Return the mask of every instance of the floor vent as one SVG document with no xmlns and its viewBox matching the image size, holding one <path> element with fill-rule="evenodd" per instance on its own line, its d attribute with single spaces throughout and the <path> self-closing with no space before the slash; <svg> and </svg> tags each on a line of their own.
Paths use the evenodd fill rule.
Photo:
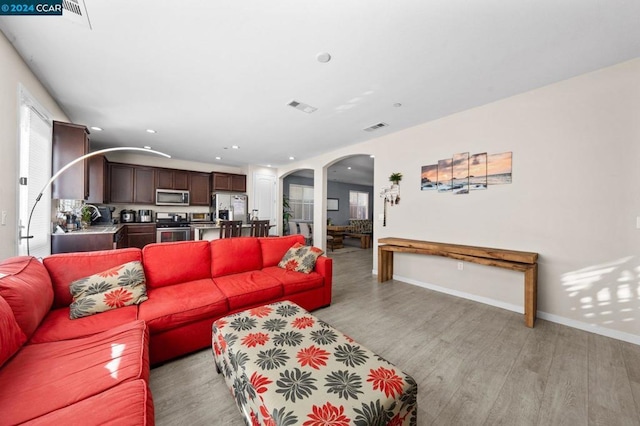
<svg viewBox="0 0 640 426">
<path fill-rule="evenodd" d="M 389 126 L 388 125 L 388 124 L 381 122 L 368 127 L 363 129 L 363 130 L 368 132 L 372 132 L 381 128 Z"/>
<path fill-rule="evenodd" d="M 63 17 L 75 23 L 86 27 L 92 29 L 84 0 L 62 0 L 63 12 Z"/>
<path fill-rule="evenodd" d="M 308 114 L 312 113 L 318 109 L 316 108 L 311 106 L 295 100 L 291 100 L 287 105 L 304 112 Z"/>
</svg>

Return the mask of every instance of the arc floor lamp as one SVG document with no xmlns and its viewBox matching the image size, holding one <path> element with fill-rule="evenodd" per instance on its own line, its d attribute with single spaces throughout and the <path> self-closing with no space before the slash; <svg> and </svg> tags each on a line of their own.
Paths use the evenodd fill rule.
<svg viewBox="0 0 640 426">
<path fill-rule="evenodd" d="M 64 172 L 74 165 L 88 158 L 105 153 L 117 151 L 141 151 L 146 153 L 150 153 L 166 157 L 171 159 L 170 155 L 157 151 L 151 149 L 135 147 L 114 147 L 95 151 L 94 151 L 79 157 L 73 160 L 64 166 L 53 175 L 45 184 L 40 191 L 35 200 L 34 204 L 31 209 L 28 219 L 26 232 L 26 236 L 20 236 L 19 239 L 26 239 L 27 249 L 27 255 L 30 255 L 29 240 L 34 237 L 30 235 L 30 224 L 35 208 L 42 197 L 45 190 Z"/>
</svg>

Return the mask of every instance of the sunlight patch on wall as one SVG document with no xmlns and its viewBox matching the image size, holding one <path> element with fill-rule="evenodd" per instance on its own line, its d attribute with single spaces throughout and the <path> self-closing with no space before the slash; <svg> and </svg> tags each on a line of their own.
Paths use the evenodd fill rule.
<svg viewBox="0 0 640 426">
<path fill-rule="evenodd" d="M 640 309 L 634 309 L 640 301 L 640 265 L 633 265 L 635 256 L 629 256 L 609 262 L 565 273 L 562 277 L 562 283 L 569 298 L 574 299 L 574 305 L 570 310 L 577 311 L 593 325 L 609 325 L 618 322 L 630 322 L 638 319 Z"/>
</svg>

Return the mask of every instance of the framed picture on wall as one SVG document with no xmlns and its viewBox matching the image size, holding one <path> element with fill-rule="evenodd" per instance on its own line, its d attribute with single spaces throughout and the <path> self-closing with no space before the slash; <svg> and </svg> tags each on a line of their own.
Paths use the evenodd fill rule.
<svg viewBox="0 0 640 426">
<path fill-rule="evenodd" d="M 327 211 L 338 211 L 339 209 L 339 199 L 333 198 L 328 198 L 327 201 Z"/>
</svg>

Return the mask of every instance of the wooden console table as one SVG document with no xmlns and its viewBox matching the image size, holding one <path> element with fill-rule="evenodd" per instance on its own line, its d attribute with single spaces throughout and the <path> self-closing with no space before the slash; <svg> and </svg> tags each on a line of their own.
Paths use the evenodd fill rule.
<svg viewBox="0 0 640 426">
<path fill-rule="evenodd" d="M 536 319 L 537 303 L 537 253 L 461 245 L 389 237 L 378 239 L 378 282 L 384 282 L 393 278 L 393 252 L 410 253 L 443 256 L 463 261 L 524 272 L 524 299 L 525 323 L 527 327 L 533 327 Z"/>
</svg>

